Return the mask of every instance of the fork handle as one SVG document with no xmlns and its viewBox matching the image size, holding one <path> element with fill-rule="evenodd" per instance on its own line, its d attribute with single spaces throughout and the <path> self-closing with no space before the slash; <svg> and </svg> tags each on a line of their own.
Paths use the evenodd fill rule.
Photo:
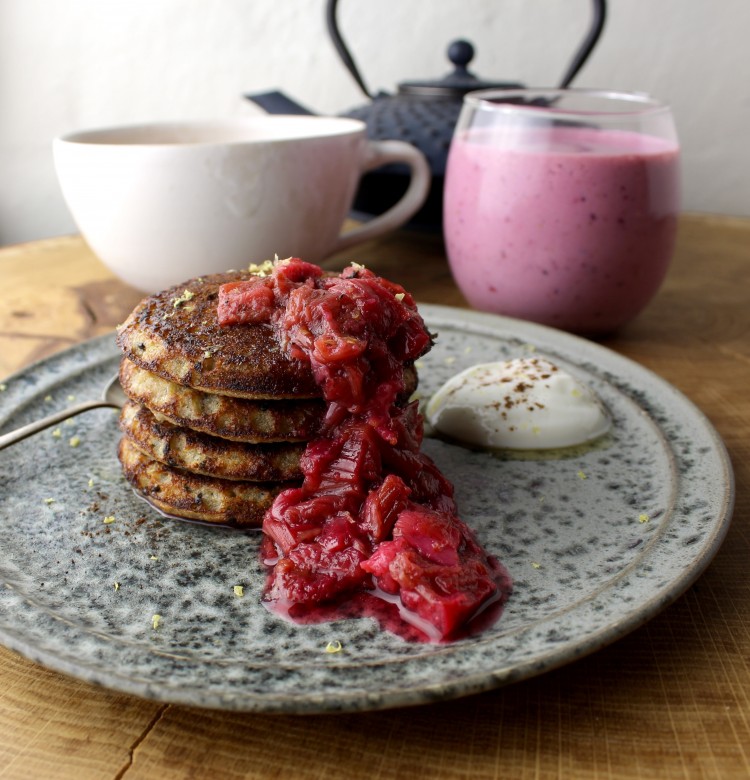
<svg viewBox="0 0 750 780">
<path fill-rule="evenodd" d="M 0 450 L 67 419 L 92 409 L 104 407 L 115 407 L 115 405 L 103 400 L 95 400 L 81 403 L 16 429 L 0 436 Z"/>
</svg>

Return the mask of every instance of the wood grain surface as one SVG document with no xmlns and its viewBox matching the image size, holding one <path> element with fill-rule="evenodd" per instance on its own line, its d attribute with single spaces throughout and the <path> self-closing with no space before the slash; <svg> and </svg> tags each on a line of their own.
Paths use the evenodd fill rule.
<svg viewBox="0 0 750 780">
<path fill-rule="evenodd" d="M 645 312 L 604 345 L 649 367 L 684 392 L 709 418 L 725 440 L 736 471 L 736 508 L 728 538 L 707 571 L 683 597 L 643 627 L 593 655 L 542 676 L 492 692 L 440 704 L 368 714 L 299 717 L 232 714 L 150 702 L 104 690 L 44 669 L 0 647 L 0 780 L 50 778 L 100 779 L 173 778 L 436 778 L 514 778 L 750 778 L 750 220 L 688 215 L 682 219 L 675 261 L 663 289 Z M 0 377 L 82 340 L 112 330 L 142 296 L 113 278 L 78 237 L 63 237 L 0 250 Z M 409 287 L 421 302 L 465 305 L 451 278 L 439 238 L 401 233 L 359 248 L 353 258 Z"/>
</svg>

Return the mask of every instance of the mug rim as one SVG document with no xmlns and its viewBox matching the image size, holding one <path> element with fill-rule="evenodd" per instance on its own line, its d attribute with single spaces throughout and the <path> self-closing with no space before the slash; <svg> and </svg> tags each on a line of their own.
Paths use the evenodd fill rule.
<svg viewBox="0 0 750 780">
<path fill-rule="evenodd" d="M 619 117 L 651 115 L 671 112 L 670 105 L 644 92 L 631 92 L 593 88 L 578 88 L 540 87 L 534 88 L 477 90 L 466 94 L 464 98 L 464 104 L 475 109 L 488 110 L 500 112 L 530 112 L 553 115 L 557 117 Z M 511 102 L 513 98 L 529 99 L 542 98 L 553 101 L 566 96 L 572 96 L 576 98 L 593 98 L 611 104 L 612 110 L 605 109 L 559 108 L 554 105 L 544 105 L 527 103 Z"/>
<path fill-rule="evenodd" d="M 199 148 L 279 143 L 365 134 L 366 126 L 364 122 L 353 118 L 332 116 L 271 114 L 245 117 L 218 119 L 159 120 L 76 130 L 56 136 L 55 143 L 68 145 L 115 148 Z M 279 132 L 274 135 L 259 137 L 242 137 L 242 132 L 273 125 Z M 216 132 L 218 137 L 212 138 L 199 135 Z M 301 132 L 305 128 L 316 128 L 311 132 Z M 181 140 L 176 137 L 180 132 L 185 137 Z M 151 133 L 155 138 L 149 139 Z"/>
</svg>

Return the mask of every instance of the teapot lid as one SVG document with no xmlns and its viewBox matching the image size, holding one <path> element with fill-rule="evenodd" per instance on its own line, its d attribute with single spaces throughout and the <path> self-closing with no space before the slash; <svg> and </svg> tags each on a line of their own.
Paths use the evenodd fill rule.
<svg viewBox="0 0 750 780">
<path fill-rule="evenodd" d="M 411 80 L 398 83 L 398 93 L 402 95 L 432 97 L 460 98 L 465 94 L 471 91 L 482 89 L 521 88 L 522 84 L 515 82 L 488 82 L 480 79 L 469 70 L 468 66 L 475 54 L 475 49 L 469 41 L 463 40 L 457 40 L 448 45 L 447 56 L 454 66 L 454 70 L 441 79 L 433 80 Z"/>
</svg>

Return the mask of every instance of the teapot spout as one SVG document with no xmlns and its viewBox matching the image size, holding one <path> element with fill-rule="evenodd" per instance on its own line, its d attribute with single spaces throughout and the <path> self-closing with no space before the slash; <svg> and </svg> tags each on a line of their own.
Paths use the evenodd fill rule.
<svg viewBox="0 0 750 780">
<path fill-rule="evenodd" d="M 301 115 L 312 115 L 314 112 L 299 104 L 284 94 L 278 91 L 269 91 L 269 92 L 253 94 L 245 94 L 244 97 L 257 105 L 270 114 Z"/>
</svg>

